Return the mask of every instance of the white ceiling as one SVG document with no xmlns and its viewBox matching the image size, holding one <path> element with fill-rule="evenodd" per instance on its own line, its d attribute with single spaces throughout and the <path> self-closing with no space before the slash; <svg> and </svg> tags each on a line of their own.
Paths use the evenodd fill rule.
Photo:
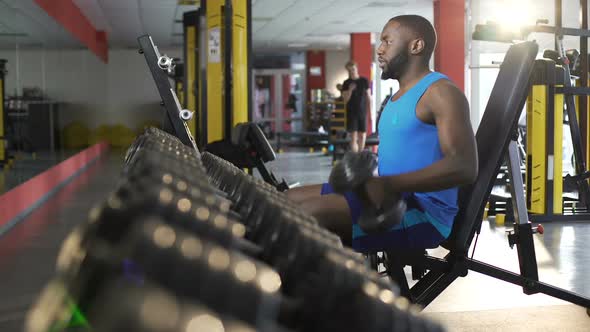
<svg viewBox="0 0 590 332">
<path fill-rule="evenodd" d="M 432 0 L 252 0 L 252 10 L 253 48 L 255 52 L 262 52 L 309 49 L 340 49 L 348 47 L 350 32 L 379 32 L 386 21 L 393 16 L 406 13 L 420 14 L 432 20 Z M 93 25 L 99 30 L 107 30 L 110 48 L 137 48 L 136 37 L 146 33 L 151 34 L 160 47 L 182 46 L 182 24 L 178 23 L 185 11 L 194 10 L 194 6 L 178 5 L 178 0 L 73 0 Z M 0 0 L 0 48 L 13 48 L 18 43 L 21 47 L 40 46 L 50 48 L 78 48 L 83 46 L 31 0 Z M 472 0 L 472 22 L 482 23 L 491 18 L 492 14 L 500 9 L 512 8 L 514 3 L 521 5 L 528 2 L 527 13 L 536 18 L 549 18 L 553 25 L 553 0 Z M 579 0 L 563 0 L 564 7 L 563 16 L 564 25 L 572 27 L 579 26 Z M 503 48 L 492 43 L 475 42 L 482 50 L 489 51 Z M 546 44 L 551 47 L 550 39 Z"/>
<path fill-rule="evenodd" d="M 0 0 L 0 48 L 13 48 L 17 43 L 21 46 L 26 47 L 49 45 L 56 48 L 82 47 L 82 45 L 73 38 L 70 33 L 63 28 L 51 17 L 32 0 Z"/>
<path fill-rule="evenodd" d="M 252 10 L 253 48 L 260 50 L 267 49 L 286 48 L 290 45 L 297 44 L 307 45 L 302 48 L 344 48 L 349 46 L 350 32 L 380 32 L 387 20 L 396 15 L 407 13 L 415 13 L 433 19 L 432 0 L 393 0 L 386 1 L 364 0 L 255 0 Z"/>
<path fill-rule="evenodd" d="M 252 9 L 253 47 L 255 51 L 317 48 L 332 49 L 348 47 L 350 32 L 378 32 L 390 17 L 407 12 L 418 13 L 432 19 L 432 0 L 397 0 L 393 1 L 357 0 L 252 0 Z M 151 34 L 160 46 L 180 46 L 182 42 L 182 24 L 176 22 L 181 19 L 184 12 L 195 9 L 194 6 L 178 5 L 178 0 L 73 0 L 97 30 L 107 30 L 109 42 L 111 48 L 136 47 L 136 38 L 145 33 Z M 0 47 L 14 47 L 15 42 L 24 45 L 43 45 L 47 47 L 80 47 L 82 46 L 31 0 L 0 0 L 0 33 L 24 33 L 28 37 L 0 37 Z M 289 48 L 294 44 L 306 45 L 302 47 Z"/>
</svg>

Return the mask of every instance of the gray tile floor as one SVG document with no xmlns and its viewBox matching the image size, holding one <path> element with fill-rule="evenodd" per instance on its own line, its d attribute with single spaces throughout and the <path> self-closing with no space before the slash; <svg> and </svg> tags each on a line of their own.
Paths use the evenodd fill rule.
<svg viewBox="0 0 590 332">
<path fill-rule="evenodd" d="M 268 163 L 267 165 L 273 172 L 278 179 L 284 178 L 290 184 L 298 183 L 302 185 L 311 184 L 315 184 L 327 182 L 332 163 L 332 157 L 319 152 L 311 153 L 301 150 L 299 151 L 289 152 L 278 154 L 276 160 Z"/>
<path fill-rule="evenodd" d="M 86 220 L 88 213 L 92 206 L 106 197 L 108 193 L 114 189 L 122 166 L 122 159 L 117 154 L 98 161 L 70 182 L 38 208 L 0 238 L 0 331 L 23 331 L 23 319 L 28 309 L 41 290 L 54 274 L 56 258 L 62 242 L 75 225 Z"/>
</svg>

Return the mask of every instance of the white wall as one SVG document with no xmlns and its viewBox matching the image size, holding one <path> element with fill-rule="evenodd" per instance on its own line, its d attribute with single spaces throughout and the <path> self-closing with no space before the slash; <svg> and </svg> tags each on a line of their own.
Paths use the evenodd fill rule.
<svg viewBox="0 0 590 332">
<path fill-rule="evenodd" d="M 118 49 L 109 51 L 109 63 L 105 64 L 87 50 L 19 50 L 17 55 L 17 50 L 0 50 L 0 58 L 7 59 L 9 72 L 6 78 L 6 95 L 22 94 L 22 87 L 41 87 L 48 98 L 65 103 L 60 112 L 59 124 L 60 128 L 73 121 L 80 121 L 91 128 L 106 124 L 122 124 L 134 130 L 148 120 L 160 121 L 162 114 L 159 104 L 160 98 L 143 56 L 134 49 Z M 181 57 L 182 49 L 176 49 L 164 49 L 160 51 L 174 57 Z"/>
<path fill-rule="evenodd" d="M 334 51 L 326 51 L 326 88 L 329 92 L 335 96 L 339 96 L 339 93 L 335 86 L 339 83 L 342 83 L 348 78 L 348 74 L 345 68 L 345 64 L 350 60 L 350 49 Z"/>
</svg>

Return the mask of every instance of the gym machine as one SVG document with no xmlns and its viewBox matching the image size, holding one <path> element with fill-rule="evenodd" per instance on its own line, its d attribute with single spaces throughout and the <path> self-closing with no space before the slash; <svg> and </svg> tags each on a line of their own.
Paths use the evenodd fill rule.
<svg viewBox="0 0 590 332">
<path fill-rule="evenodd" d="M 231 140 L 232 128 L 240 123 L 248 122 L 250 118 L 251 72 L 251 33 L 250 29 L 251 1 L 223 0 L 202 1 L 198 10 L 185 13 L 183 17 L 185 67 L 184 76 L 184 85 L 186 89 L 186 101 L 184 107 L 196 111 L 195 124 L 189 122 L 189 128 L 196 133 L 198 146 L 202 148 L 210 143 L 225 140 Z"/>
<path fill-rule="evenodd" d="M 527 210 L 524 188 L 520 166 L 521 162 L 516 141 L 518 125 L 518 120 L 531 87 L 532 77 L 538 46 L 535 42 L 529 41 L 512 45 L 508 51 L 503 61 L 476 135 L 479 164 L 479 176 L 474 184 L 461 188 L 459 192 L 459 210 L 449 237 L 442 246 L 450 252 L 442 258 L 429 255 L 425 249 L 409 250 L 385 250 L 380 253 L 374 252 L 367 253 L 374 270 L 382 264 L 386 267 L 385 273 L 398 283 L 402 295 L 423 307 L 429 304 L 459 277 L 466 277 L 471 270 L 520 286 L 525 294 L 543 293 L 590 309 L 590 298 L 540 281 L 539 277 L 533 238 L 534 234 L 542 234 L 542 227 L 532 224 Z M 507 164 L 514 221 L 512 229 L 508 233 L 508 243 L 511 248 L 516 247 L 520 271 L 516 273 L 475 259 L 469 252 L 475 237 L 474 252 L 481 228 L 484 209 L 501 166 L 505 160 Z M 412 266 L 412 277 L 418 282 L 410 288 L 403 268 L 407 265 Z"/>
<path fill-rule="evenodd" d="M 558 71 L 547 76 L 556 78 L 534 85 L 530 101 L 544 99 L 543 103 L 529 103 L 529 111 L 534 111 L 537 116 L 529 116 L 527 120 L 533 123 L 527 131 L 528 148 L 527 153 L 527 195 L 532 221 L 542 222 L 557 221 L 586 221 L 590 219 L 590 189 L 588 181 L 590 174 L 587 167 L 588 161 L 588 108 L 587 97 L 590 93 L 588 86 L 588 56 L 577 56 L 588 53 L 587 39 L 590 35 L 588 28 L 588 1 L 581 1 L 580 15 L 582 22 L 580 29 L 562 27 L 562 4 L 559 0 L 555 2 L 555 26 L 547 26 L 547 20 L 538 20 L 536 25 L 523 27 L 519 33 L 510 33 L 502 30 L 495 24 L 477 25 L 472 39 L 506 42 L 525 39 L 533 32 L 555 34 L 555 50 L 545 50 L 543 57 L 553 62 L 557 69 L 538 69 L 542 71 Z M 573 147 L 575 174 L 562 177 L 561 125 L 564 118 L 562 110 L 566 112 Z M 580 37 L 580 52 L 573 50 L 564 51 L 563 40 L 564 35 Z M 579 74 L 578 86 L 572 87 L 572 70 Z M 562 196 L 564 188 L 572 188 L 576 192 L 572 195 Z M 511 210 L 510 202 L 506 202 L 507 211 Z"/>
<path fill-rule="evenodd" d="M 188 128 L 196 135 L 198 146 L 233 163 L 236 167 L 248 169 L 256 168 L 264 180 L 282 191 L 290 188 L 284 180 L 280 181 L 265 167 L 264 163 L 275 160 L 276 156 L 272 148 L 260 130 L 254 124 L 248 123 L 250 103 L 250 58 L 251 51 L 250 13 L 251 5 L 250 1 L 223 1 L 216 0 L 202 3 L 200 8 L 194 11 L 187 12 L 183 15 L 184 49 L 185 62 L 184 66 L 185 108 L 196 111 L 196 116 L 188 122 Z"/>
<path fill-rule="evenodd" d="M 289 186 L 284 179 L 279 181 L 272 172 L 266 167 L 265 163 L 274 160 L 276 156 L 272 148 L 260 129 L 254 123 L 240 123 L 234 127 L 229 140 L 222 140 L 207 145 L 207 150 L 233 163 L 238 168 L 256 168 L 265 181 L 280 191 L 288 190 Z M 193 119 L 193 112 L 182 107 L 165 73 L 174 71 L 174 61 L 165 55 L 160 54 L 151 37 L 146 35 L 139 38 L 140 52 L 144 55 L 161 97 L 167 120 L 170 125 L 164 128 L 172 128 L 168 132 L 178 137 L 185 144 L 198 149 L 190 130 L 188 123 Z"/>
<path fill-rule="evenodd" d="M 548 59 L 540 59 L 535 61 L 533 72 L 532 87 L 527 99 L 527 125 L 526 148 L 527 153 L 526 172 L 526 193 L 529 212 L 535 215 L 557 215 L 562 214 L 562 202 L 563 184 L 562 163 L 563 145 L 562 141 L 563 133 L 562 127 L 563 117 L 564 94 L 556 93 L 556 89 L 564 86 L 565 73 L 563 66 L 557 66 L 555 61 Z"/>
<path fill-rule="evenodd" d="M 199 60 L 204 58 L 204 49 L 207 46 L 204 44 L 205 35 L 202 33 L 197 33 L 203 29 L 199 26 L 203 20 L 202 15 L 203 7 L 193 11 L 187 12 L 183 14 L 183 35 L 184 41 L 183 46 L 184 62 L 182 74 L 182 84 L 184 88 L 185 96 L 182 106 L 196 112 L 196 116 L 189 122 L 188 126 L 191 132 L 195 133 L 198 145 L 201 146 L 206 140 L 206 126 L 202 126 L 206 121 L 206 105 L 199 103 L 204 99 L 203 89 L 200 83 L 204 80 L 202 78 L 201 61 Z"/>
</svg>

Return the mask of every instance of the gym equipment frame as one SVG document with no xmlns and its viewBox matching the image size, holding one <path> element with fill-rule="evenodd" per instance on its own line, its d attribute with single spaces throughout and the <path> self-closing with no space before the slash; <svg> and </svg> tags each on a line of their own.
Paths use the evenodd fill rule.
<svg viewBox="0 0 590 332">
<path fill-rule="evenodd" d="M 162 99 L 161 105 L 165 108 L 165 127 L 170 126 L 173 131 L 172 133 L 180 139 L 183 144 L 193 147 L 196 153 L 199 153 L 196 143 L 185 121 L 191 119 L 193 115 L 192 111 L 182 109 L 178 99 L 174 90 L 171 86 L 169 79 L 165 71 L 169 71 L 173 69 L 174 64 L 173 60 L 165 55 L 160 54 L 150 35 L 145 35 L 138 38 L 140 48 L 139 53 L 144 55 L 146 61 L 154 80 L 159 93 Z"/>
<path fill-rule="evenodd" d="M 397 282 L 403 296 L 422 306 L 428 305 L 456 279 L 467 275 L 469 270 L 477 272 L 521 286 L 525 294 L 543 293 L 588 308 L 590 307 L 590 298 L 539 281 L 533 236 L 539 230 L 529 222 L 519 161 L 516 138 L 518 119 L 523 108 L 531 85 L 531 75 L 539 46 L 534 42 L 524 42 L 511 46 L 505 57 L 476 135 L 479 163 L 479 174 L 475 183 L 461 188 L 459 192 L 459 210 L 449 238 L 442 246 L 450 251 L 443 259 L 426 254 L 425 249 L 413 250 L 381 250 L 385 253 L 381 257 L 375 252 L 368 253 L 371 265 L 375 270 L 381 261 L 386 267 L 385 273 Z M 503 160 L 506 156 L 508 161 L 514 217 L 513 229 L 508 236 L 509 245 L 517 248 L 520 270 L 519 274 L 470 258 L 468 253 L 475 235 L 480 233 L 484 208 Z M 411 265 L 413 277 L 419 281 L 410 288 L 403 270 L 404 265 Z"/>
</svg>

